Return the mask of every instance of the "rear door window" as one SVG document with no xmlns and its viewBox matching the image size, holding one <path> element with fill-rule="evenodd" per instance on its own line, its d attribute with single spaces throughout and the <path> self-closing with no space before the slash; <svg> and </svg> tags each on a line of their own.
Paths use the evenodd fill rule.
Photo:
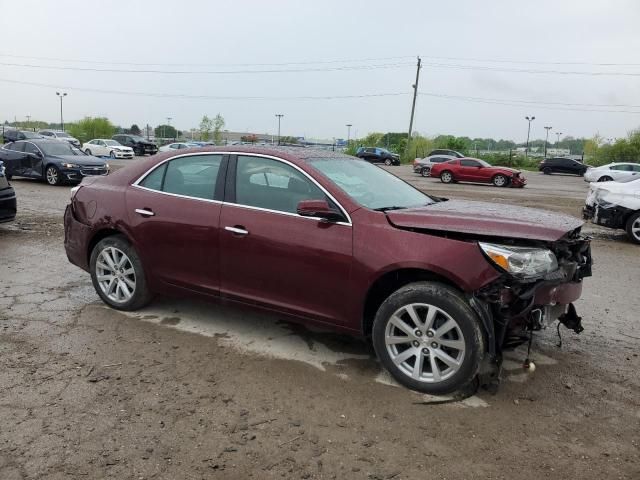
<svg viewBox="0 0 640 480">
<path fill-rule="evenodd" d="M 159 166 L 145 177 L 140 183 L 142 187 L 167 193 L 193 198 L 209 200 L 213 200 L 215 189 L 223 155 L 194 155 L 177 158 Z"/>
</svg>

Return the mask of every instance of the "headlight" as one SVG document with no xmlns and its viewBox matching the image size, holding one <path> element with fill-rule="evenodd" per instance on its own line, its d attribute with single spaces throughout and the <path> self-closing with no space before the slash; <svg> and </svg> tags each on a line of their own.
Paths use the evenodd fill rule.
<svg viewBox="0 0 640 480">
<path fill-rule="evenodd" d="M 61 164 L 63 168 L 78 168 L 79 166 L 77 164 L 69 163 L 63 163 Z"/>
<path fill-rule="evenodd" d="M 505 271 L 519 278 L 525 278 L 538 277 L 550 272 L 555 271 L 558 267 L 557 259 L 553 252 L 547 249 L 528 247 L 521 247 L 492 244 L 480 242 L 479 246 L 493 263 Z"/>
<path fill-rule="evenodd" d="M 107 163 L 105 163 L 105 167 L 108 171 L 110 169 L 110 165 Z"/>
</svg>

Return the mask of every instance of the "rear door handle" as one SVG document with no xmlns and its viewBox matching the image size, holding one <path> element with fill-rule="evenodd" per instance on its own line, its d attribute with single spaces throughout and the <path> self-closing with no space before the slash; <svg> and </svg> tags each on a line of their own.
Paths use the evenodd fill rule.
<svg viewBox="0 0 640 480">
<path fill-rule="evenodd" d="M 142 208 L 144 209 L 135 209 L 135 212 L 143 216 L 144 217 L 150 217 L 155 215 L 155 214 L 152 210 L 147 208 Z"/>
<path fill-rule="evenodd" d="M 249 231 L 244 228 L 243 226 L 238 225 L 233 227 L 229 226 L 225 226 L 225 230 L 233 233 L 237 235 L 248 235 Z"/>
</svg>

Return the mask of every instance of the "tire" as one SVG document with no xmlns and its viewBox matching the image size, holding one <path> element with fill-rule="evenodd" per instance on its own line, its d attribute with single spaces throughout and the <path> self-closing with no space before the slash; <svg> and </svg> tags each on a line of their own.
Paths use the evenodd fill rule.
<svg viewBox="0 0 640 480">
<path fill-rule="evenodd" d="M 110 153 L 110 158 L 115 159 L 116 157 L 115 151 L 113 150 L 111 150 Z"/>
<path fill-rule="evenodd" d="M 386 160 L 385 158 L 384 164 L 387 166 L 391 166 L 393 163 L 391 159 L 387 158 Z"/>
<path fill-rule="evenodd" d="M 492 178 L 492 182 L 494 186 L 499 187 L 507 187 L 509 184 L 509 179 L 505 176 L 501 174 L 497 174 Z"/>
<path fill-rule="evenodd" d="M 605 175 L 601 177 L 596 181 L 599 182 L 605 182 L 614 180 L 612 178 L 612 177 Z"/>
<path fill-rule="evenodd" d="M 455 289 L 437 282 L 417 282 L 405 286 L 393 293 L 382 303 L 375 317 L 372 334 L 374 349 L 382 364 L 399 383 L 410 389 L 429 394 L 448 394 L 467 387 L 477 375 L 485 350 L 485 342 L 479 319 L 462 295 Z"/>
<path fill-rule="evenodd" d="M 91 150 L 90 149 L 86 149 L 85 152 L 87 155 L 91 156 L 92 154 Z"/>
<path fill-rule="evenodd" d="M 640 244 L 640 211 L 635 213 L 627 220 L 625 229 L 630 239 L 633 243 Z"/>
<path fill-rule="evenodd" d="M 550 175 L 552 173 L 552 169 L 550 167 L 546 167 L 543 169 L 543 173 L 546 175 Z"/>
<path fill-rule="evenodd" d="M 62 180 L 60 172 L 58 168 L 54 165 L 48 165 L 45 169 L 45 180 L 49 185 L 56 186 L 61 184 Z"/>
<path fill-rule="evenodd" d="M 423 167 L 420 172 L 420 173 L 422 177 L 426 177 L 430 176 L 430 171 L 431 171 L 430 167 Z"/>
<path fill-rule="evenodd" d="M 90 270 L 93 286 L 103 302 L 115 309 L 129 311 L 140 309 L 151 301 L 152 296 L 148 289 L 144 269 L 137 253 L 131 244 L 121 235 L 113 235 L 105 238 L 98 242 L 91 253 L 90 262 Z"/>
<path fill-rule="evenodd" d="M 454 182 L 454 180 L 452 172 L 445 170 L 440 175 L 440 179 L 442 183 L 448 184 Z"/>
</svg>

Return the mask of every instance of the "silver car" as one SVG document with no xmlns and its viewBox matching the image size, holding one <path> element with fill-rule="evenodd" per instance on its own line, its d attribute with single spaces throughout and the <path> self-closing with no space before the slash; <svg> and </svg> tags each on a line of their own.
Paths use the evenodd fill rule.
<svg viewBox="0 0 640 480">
<path fill-rule="evenodd" d="M 457 158 L 456 156 L 448 155 L 432 155 L 421 159 L 417 157 L 413 163 L 413 169 L 414 173 L 418 173 L 425 177 L 430 176 L 431 168 L 434 164 L 441 163 Z"/>
</svg>

